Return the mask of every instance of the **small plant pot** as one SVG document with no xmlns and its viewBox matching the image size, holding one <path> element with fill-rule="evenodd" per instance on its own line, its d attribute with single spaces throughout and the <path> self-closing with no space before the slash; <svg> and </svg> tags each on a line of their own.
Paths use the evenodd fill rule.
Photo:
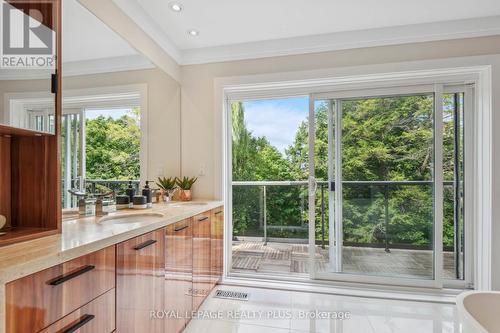
<svg viewBox="0 0 500 333">
<path fill-rule="evenodd" d="M 179 197 L 181 201 L 191 201 L 192 199 L 192 194 L 191 190 L 180 190 L 180 195 Z"/>
</svg>

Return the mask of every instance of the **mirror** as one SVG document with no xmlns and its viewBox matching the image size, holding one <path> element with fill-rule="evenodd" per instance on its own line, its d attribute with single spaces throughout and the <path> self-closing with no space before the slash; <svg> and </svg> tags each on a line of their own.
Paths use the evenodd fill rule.
<svg viewBox="0 0 500 333">
<path fill-rule="evenodd" d="M 170 140 L 171 127 L 178 131 L 177 118 L 169 118 L 168 114 L 173 104 L 171 91 L 179 86 L 166 74 L 155 66 L 124 39 L 76 0 L 64 0 L 63 13 L 63 103 L 61 124 L 63 199 L 63 208 L 76 215 L 80 197 L 74 193 L 86 194 L 89 207 L 98 193 L 105 193 L 112 191 L 123 193 L 130 180 L 138 193 L 148 176 L 149 163 L 168 153 L 167 147 Z M 161 154 L 155 154 L 153 147 L 156 141 L 165 147 Z M 88 208 L 87 214 L 92 212 L 92 208 Z M 156 179 L 153 173 L 151 180 Z M 146 115 L 150 120 L 148 125 Z"/>
<path fill-rule="evenodd" d="M 0 0 L 1 21 L 3 32 L 1 37 L 0 64 L 0 125 L 41 132 L 54 133 L 55 94 L 52 93 L 52 76 L 55 72 L 56 64 L 56 41 L 57 11 L 55 5 L 49 1 L 32 1 Z"/>
</svg>

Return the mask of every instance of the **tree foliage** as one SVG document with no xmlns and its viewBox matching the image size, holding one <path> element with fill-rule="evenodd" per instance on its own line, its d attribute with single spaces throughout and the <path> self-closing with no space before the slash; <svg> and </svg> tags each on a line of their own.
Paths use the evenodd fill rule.
<svg viewBox="0 0 500 333">
<path fill-rule="evenodd" d="M 433 157 L 434 99 L 432 95 L 420 95 L 347 100 L 342 102 L 342 158 L 344 243 L 381 243 L 388 239 L 389 243 L 409 245 L 431 248 L 433 235 Z M 308 119 L 304 120 L 298 127 L 294 140 L 282 155 L 265 137 L 256 137 L 246 128 L 243 102 L 232 103 L 233 141 L 233 181 L 282 180 L 308 180 L 308 166 Z M 292 237 L 307 238 L 307 186 L 268 186 L 266 192 L 268 237 Z M 233 223 L 234 235 L 263 235 L 263 187 L 233 186 Z M 315 174 L 318 181 L 328 181 L 328 136 L 335 137 L 334 126 L 329 134 L 328 122 L 329 110 L 335 110 L 335 106 L 326 101 L 315 104 Z M 445 180 L 454 180 L 454 150 L 453 95 L 446 95 L 444 102 L 444 168 Z M 444 208 L 444 246 L 453 246 L 453 226 L 454 200 L 452 188 L 446 186 Z M 322 191 L 317 190 L 316 239 L 321 237 L 321 199 L 325 205 L 325 235 L 328 240 L 328 188 Z M 419 184 L 399 183 L 391 185 L 377 183 L 360 184 L 355 181 L 421 181 Z"/>
<path fill-rule="evenodd" d="M 110 117 L 100 116 L 94 119 L 86 119 L 86 179 L 122 180 L 139 179 L 140 175 L 140 140 L 141 136 L 140 127 L 140 113 L 138 109 L 134 109 L 117 119 Z"/>
</svg>

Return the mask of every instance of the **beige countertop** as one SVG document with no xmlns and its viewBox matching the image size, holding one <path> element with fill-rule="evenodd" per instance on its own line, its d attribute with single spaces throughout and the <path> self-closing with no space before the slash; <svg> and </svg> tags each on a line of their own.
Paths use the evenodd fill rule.
<svg viewBox="0 0 500 333">
<path fill-rule="evenodd" d="M 76 218 L 72 219 L 66 215 L 62 224 L 62 234 L 55 235 L 11 245 L 0 248 L 0 333 L 5 332 L 5 284 L 9 282 L 104 248 L 163 227 L 190 217 L 194 216 L 223 205 L 222 201 L 204 201 L 200 200 L 188 203 L 174 202 L 166 204 L 154 204 L 152 209 L 138 210 L 125 210 L 112 213 L 106 216 L 115 216 L 156 212 L 164 214 L 164 216 L 149 222 L 135 222 L 119 224 L 114 224 L 110 221 L 102 223 L 101 218 L 95 217 Z"/>
<path fill-rule="evenodd" d="M 99 223 L 100 217 L 89 217 L 70 220 L 66 216 L 62 226 L 62 234 L 55 235 L 11 245 L 0 248 L 0 285 L 34 273 L 61 263 L 90 253 L 157 229 L 223 205 L 222 201 L 196 201 L 189 203 L 174 202 L 165 204 L 154 204 L 152 209 L 136 210 L 125 210 L 109 214 L 108 216 L 116 216 L 128 214 L 139 214 L 147 212 L 158 212 L 164 214 L 164 217 L 159 218 L 152 222 L 138 222 L 114 224 L 110 221 L 103 223 Z"/>
</svg>

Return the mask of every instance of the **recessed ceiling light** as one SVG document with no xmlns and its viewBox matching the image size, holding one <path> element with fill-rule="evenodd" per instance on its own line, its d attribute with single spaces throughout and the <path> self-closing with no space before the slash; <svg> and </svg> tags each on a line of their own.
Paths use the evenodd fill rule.
<svg viewBox="0 0 500 333">
<path fill-rule="evenodd" d="M 183 10 L 183 6 L 179 3 L 175 2 L 173 2 L 169 4 L 170 9 L 175 12 L 181 12 Z"/>
<path fill-rule="evenodd" d="M 191 36 L 195 37 L 199 35 L 199 31 L 194 29 L 190 29 L 192 30 L 188 30 L 188 34 Z"/>
</svg>

